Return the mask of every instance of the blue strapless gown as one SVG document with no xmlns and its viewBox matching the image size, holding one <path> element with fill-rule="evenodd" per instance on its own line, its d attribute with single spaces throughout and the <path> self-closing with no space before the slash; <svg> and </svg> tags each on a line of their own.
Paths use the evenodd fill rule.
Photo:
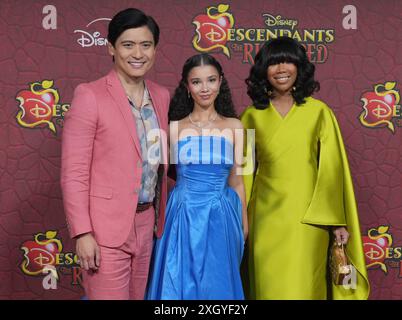
<svg viewBox="0 0 402 320">
<path fill-rule="evenodd" d="M 167 207 L 164 234 L 156 243 L 150 280 L 148 287 L 147 298 L 154 300 L 168 299 L 175 300 L 216 299 L 244 299 L 242 284 L 240 276 L 240 266 L 244 247 L 241 202 L 237 194 L 228 184 L 228 177 L 233 164 L 233 144 L 223 137 L 213 136 L 193 136 L 179 141 L 174 151 L 175 155 L 179 155 L 177 163 L 177 179 L 176 184 L 169 196 Z"/>
</svg>

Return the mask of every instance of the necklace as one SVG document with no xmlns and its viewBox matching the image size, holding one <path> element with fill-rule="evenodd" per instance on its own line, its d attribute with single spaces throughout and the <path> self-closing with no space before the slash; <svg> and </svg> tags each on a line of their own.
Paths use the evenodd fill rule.
<svg viewBox="0 0 402 320">
<path fill-rule="evenodd" d="M 202 128 L 209 125 L 210 124 L 214 121 L 216 120 L 218 114 L 215 110 L 215 116 L 214 114 L 213 118 L 209 119 L 208 120 L 206 124 L 204 125 L 203 126 L 201 122 L 194 122 L 191 117 L 191 113 L 188 115 L 190 116 L 188 116 L 191 123 L 198 128 Z"/>
<path fill-rule="evenodd" d="M 140 93 L 139 95 L 136 91 L 135 95 L 133 91 L 134 90 L 129 90 L 125 89 L 126 96 L 128 97 L 129 101 L 131 101 L 133 105 L 134 106 L 138 109 L 141 107 L 144 99 L 146 89 L 144 83 L 143 85 L 139 92 Z M 139 102 L 138 106 L 137 103 L 137 102 Z M 131 95 L 129 92 L 131 91 Z"/>
</svg>

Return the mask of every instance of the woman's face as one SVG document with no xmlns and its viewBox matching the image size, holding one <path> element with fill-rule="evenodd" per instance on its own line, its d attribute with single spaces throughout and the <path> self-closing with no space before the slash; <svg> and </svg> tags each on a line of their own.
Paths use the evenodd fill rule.
<svg viewBox="0 0 402 320">
<path fill-rule="evenodd" d="M 284 62 L 285 63 L 274 64 L 276 65 L 270 65 L 267 70 L 267 78 L 269 82 L 277 93 L 282 94 L 289 92 L 292 88 L 296 80 L 297 76 L 297 69 L 296 65 L 292 63 L 288 63 Z"/>
<path fill-rule="evenodd" d="M 219 93 L 221 83 L 221 79 L 217 69 L 211 65 L 203 65 L 192 68 L 188 75 L 187 84 L 187 88 L 190 93 L 194 103 L 198 105 L 203 108 L 207 108 L 212 105 L 213 105 L 216 98 Z"/>
</svg>

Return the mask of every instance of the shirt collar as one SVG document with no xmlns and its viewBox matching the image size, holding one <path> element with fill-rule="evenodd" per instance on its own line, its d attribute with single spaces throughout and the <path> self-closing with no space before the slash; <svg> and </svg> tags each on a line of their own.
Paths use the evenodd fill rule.
<svg viewBox="0 0 402 320">
<path fill-rule="evenodd" d="M 151 105 L 152 101 L 147 87 L 145 83 L 144 84 L 144 90 L 142 102 L 141 108 L 146 106 Z M 134 103 L 128 95 L 127 97 L 130 103 L 134 108 L 139 109 Z"/>
</svg>

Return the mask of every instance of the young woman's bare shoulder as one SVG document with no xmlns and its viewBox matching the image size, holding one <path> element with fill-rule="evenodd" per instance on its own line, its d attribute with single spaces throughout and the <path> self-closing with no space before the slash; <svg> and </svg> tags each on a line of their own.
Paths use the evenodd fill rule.
<svg viewBox="0 0 402 320">
<path fill-rule="evenodd" d="M 179 130 L 183 130 L 181 129 L 188 127 L 190 123 L 189 122 L 187 118 L 183 118 L 183 119 L 172 121 L 170 121 L 169 125 L 170 129 L 175 128 Z"/>
<path fill-rule="evenodd" d="M 243 129 L 243 125 L 239 119 L 235 118 L 227 118 L 225 117 L 224 119 L 226 127 L 232 129 Z"/>
</svg>

